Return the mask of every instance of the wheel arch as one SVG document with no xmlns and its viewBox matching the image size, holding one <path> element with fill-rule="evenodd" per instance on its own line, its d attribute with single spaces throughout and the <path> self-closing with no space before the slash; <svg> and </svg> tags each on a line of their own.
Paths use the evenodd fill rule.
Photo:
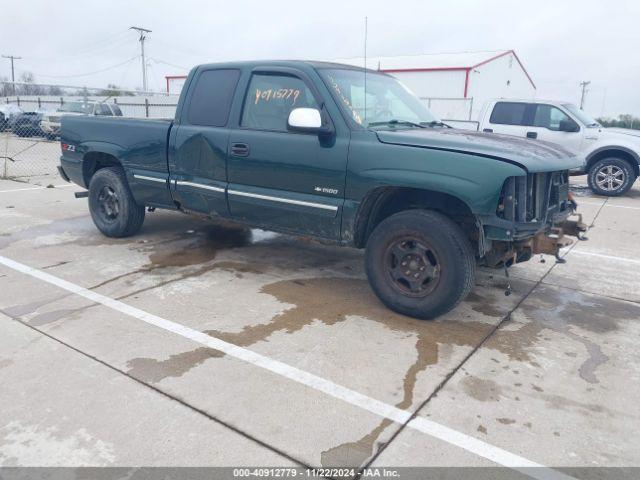
<svg viewBox="0 0 640 480">
<path fill-rule="evenodd" d="M 96 147 L 98 148 L 91 148 L 83 155 L 82 168 L 83 180 L 87 189 L 92 177 L 97 171 L 103 168 L 116 166 L 122 168 L 122 163 L 119 157 L 119 152 L 112 148 Z"/>
<path fill-rule="evenodd" d="M 388 186 L 383 186 L 374 189 L 367 193 L 360 205 L 356 214 L 354 225 L 354 242 L 356 247 L 363 248 L 372 232 L 378 224 L 386 218 L 401 211 L 421 208 L 437 211 L 447 216 L 460 226 L 467 235 L 472 244 L 477 244 L 478 238 L 478 230 L 475 216 L 468 205 L 461 199 L 451 194 L 435 190 L 406 187 Z"/>
<path fill-rule="evenodd" d="M 608 146 L 597 149 L 589 154 L 586 160 L 586 171 L 588 172 L 595 163 L 601 159 L 611 157 L 623 159 L 631 165 L 635 173 L 636 177 L 640 176 L 640 156 L 635 152 L 627 147 L 617 146 Z"/>
</svg>

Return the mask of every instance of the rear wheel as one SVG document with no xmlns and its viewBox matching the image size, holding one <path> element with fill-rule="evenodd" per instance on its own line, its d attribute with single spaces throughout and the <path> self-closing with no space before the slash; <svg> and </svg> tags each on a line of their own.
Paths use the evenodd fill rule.
<svg viewBox="0 0 640 480">
<path fill-rule="evenodd" d="M 594 193 L 605 196 L 619 196 L 625 194 L 632 186 L 636 178 L 634 170 L 630 163 L 622 159 L 612 157 L 599 160 L 592 165 L 588 172 L 588 182 L 589 186 Z"/>
<path fill-rule="evenodd" d="M 117 167 L 111 167 L 98 170 L 91 179 L 88 198 L 90 212 L 95 225 L 105 236 L 118 238 L 130 236 L 138 232 L 143 224 L 145 213 L 145 207 L 136 203 L 126 180 L 123 170 Z"/>
<path fill-rule="evenodd" d="M 400 313 L 422 319 L 432 319 L 453 309 L 471 290 L 475 276 L 475 258 L 470 244 L 460 227 L 444 215 L 429 210 L 411 210 L 395 214 L 382 221 L 372 233 L 367 243 L 365 259 L 367 275 L 373 290 L 383 303 L 391 309 Z"/>
</svg>

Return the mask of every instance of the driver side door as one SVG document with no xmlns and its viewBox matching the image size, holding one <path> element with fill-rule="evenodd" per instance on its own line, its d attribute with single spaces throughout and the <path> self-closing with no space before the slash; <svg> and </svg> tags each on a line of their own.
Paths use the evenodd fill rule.
<svg viewBox="0 0 640 480">
<path fill-rule="evenodd" d="M 581 150 L 584 134 L 584 130 L 577 125 L 575 121 L 564 112 L 555 106 L 547 104 L 532 104 L 532 124 L 527 130 L 535 134 L 535 138 L 557 144 L 577 154 Z M 569 132 L 560 130 L 560 126 L 561 122 L 567 122 L 576 126 L 578 131 Z"/>
<path fill-rule="evenodd" d="M 242 110 L 237 127 L 230 132 L 227 169 L 229 181 L 227 195 L 231 215 L 257 226 L 299 234 L 307 234 L 337 240 L 339 236 L 349 142 L 349 130 L 337 128 L 332 136 L 326 137 L 317 134 L 290 131 L 287 125 L 289 114 L 294 108 L 312 108 L 321 110 L 324 100 L 305 73 L 292 69 L 267 69 L 253 70 L 246 88 Z"/>
</svg>

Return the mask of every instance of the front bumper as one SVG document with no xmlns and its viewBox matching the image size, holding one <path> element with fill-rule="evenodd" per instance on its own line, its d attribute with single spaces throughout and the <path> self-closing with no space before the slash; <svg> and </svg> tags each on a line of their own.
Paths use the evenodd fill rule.
<svg viewBox="0 0 640 480">
<path fill-rule="evenodd" d="M 586 240 L 583 234 L 589 227 L 583 222 L 582 215 L 575 213 L 575 208 L 571 208 L 553 215 L 549 222 L 542 224 L 531 223 L 521 224 L 506 221 L 497 217 L 493 217 L 482 226 L 483 238 L 481 238 L 481 256 L 485 265 L 491 267 L 507 266 L 528 260 L 535 254 L 545 254 L 554 255 L 562 263 L 559 254 L 561 248 L 571 245 L 573 241 L 570 237 Z"/>
</svg>

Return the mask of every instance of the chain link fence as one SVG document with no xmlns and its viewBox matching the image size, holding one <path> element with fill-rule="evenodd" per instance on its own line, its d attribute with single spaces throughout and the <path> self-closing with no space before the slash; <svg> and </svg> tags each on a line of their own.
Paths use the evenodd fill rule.
<svg viewBox="0 0 640 480">
<path fill-rule="evenodd" d="M 124 91 L 111 92 L 83 89 L 75 94 L 65 94 L 63 87 L 46 86 L 50 92 L 54 87 L 61 95 L 16 95 L 0 97 L 0 178 L 14 179 L 24 181 L 56 179 L 61 151 L 59 138 L 60 118 L 65 115 L 86 115 L 119 116 L 141 118 L 173 118 L 178 100 L 178 96 Z M 4 91 L 11 94 L 16 91 L 14 85 L 5 86 Z M 0 92 L 4 90 L 0 84 Z"/>
</svg>

